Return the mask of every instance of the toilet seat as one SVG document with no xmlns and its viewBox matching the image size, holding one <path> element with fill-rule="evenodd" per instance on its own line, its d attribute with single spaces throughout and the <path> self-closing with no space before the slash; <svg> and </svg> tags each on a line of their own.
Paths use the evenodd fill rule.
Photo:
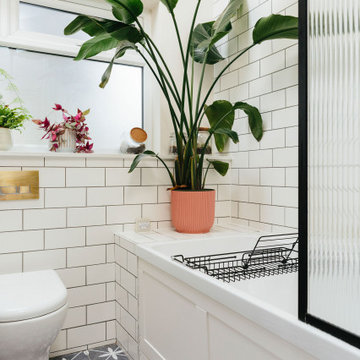
<svg viewBox="0 0 360 360">
<path fill-rule="evenodd" d="M 0 323 L 19 321 L 39 317 L 55 311 L 66 305 L 67 301 L 67 291 L 59 277 L 54 270 L 41 271 L 0 275 Z"/>
</svg>

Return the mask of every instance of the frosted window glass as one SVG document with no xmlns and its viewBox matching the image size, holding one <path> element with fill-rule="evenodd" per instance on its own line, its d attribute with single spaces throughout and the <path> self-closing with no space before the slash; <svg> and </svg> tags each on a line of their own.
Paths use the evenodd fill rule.
<svg viewBox="0 0 360 360">
<path fill-rule="evenodd" d="M 142 127 L 143 101 L 142 96 L 143 80 L 141 67 L 114 64 L 112 76 L 106 88 L 101 90 L 98 85 L 108 63 L 88 60 L 76 62 L 71 58 L 67 57 L 0 47 L 0 68 L 4 69 L 13 77 L 27 108 L 33 117 L 43 119 L 46 115 L 51 120 L 61 120 L 58 113 L 51 111 L 54 103 L 59 103 L 71 113 L 76 113 L 77 108 L 83 110 L 92 109 L 87 118 L 91 136 L 95 144 L 95 150 L 106 149 L 114 151 L 119 150 L 121 134 L 128 131 L 133 127 Z M 45 144 L 40 139 L 43 134 L 32 122 L 28 122 L 22 134 L 14 133 L 14 143 L 19 146 Z M 0 91 L 9 102 L 14 96 L 5 89 L 5 84 L 2 80 L 0 84 Z"/>
<path fill-rule="evenodd" d="M 75 19 L 78 14 L 75 14 L 51 8 L 25 3 L 20 3 L 19 10 L 19 24 L 20 30 L 25 31 L 40 33 L 64 37 L 64 29 L 71 21 Z M 70 36 L 71 37 L 82 40 L 86 40 L 90 38 L 85 32 L 79 32 Z"/>
<path fill-rule="evenodd" d="M 309 314 L 360 336 L 360 122 L 360 58 L 359 54 L 360 40 L 359 19 L 360 9 L 359 0 L 309 0 L 309 131 L 308 135 L 309 147 L 309 252 L 309 293 L 308 300 Z"/>
</svg>

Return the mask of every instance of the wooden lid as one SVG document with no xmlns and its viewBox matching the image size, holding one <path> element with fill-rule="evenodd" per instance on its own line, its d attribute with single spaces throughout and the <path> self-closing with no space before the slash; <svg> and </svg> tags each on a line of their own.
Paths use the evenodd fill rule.
<svg viewBox="0 0 360 360">
<path fill-rule="evenodd" d="M 132 129 L 131 128 L 130 135 L 131 137 L 134 141 L 138 143 L 142 143 L 146 141 L 147 137 L 147 135 L 146 131 L 140 128 L 136 127 Z"/>
</svg>

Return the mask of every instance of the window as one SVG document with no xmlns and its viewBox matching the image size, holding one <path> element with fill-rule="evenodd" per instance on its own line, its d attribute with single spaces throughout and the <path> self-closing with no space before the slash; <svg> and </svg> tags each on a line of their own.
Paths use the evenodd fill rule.
<svg viewBox="0 0 360 360">
<path fill-rule="evenodd" d="M 0 3 L 0 23 L 4 20 L 13 22 L 6 28 L 13 29 L 10 33 L 0 36 L 0 68 L 4 69 L 12 76 L 26 107 L 34 118 L 42 119 L 46 116 L 52 121 L 60 121 L 59 114 L 51 110 L 55 102 L 59 103 L 71 113 L 76 113 L 77 108 L 84 110 L 91 108 L 87 120 L 95 151 L 108 152 L 119 151 L 122 132 L 127 132 L 133 127 L 144 127 L 144 117 L 144 65 L 136 54 L 127 54 L 114 65 L 111 79 L 105 89 L 100 89 L 98 84 L 114 52 L 100 54 L 92 60 L 72 61 L 79 49 L 80 44 L 88 38 L 86 34 L 75 34 L 71 37 L 64 37 L 63 28 L 81 12 L 101 17 L 111 17 L 111 11 L 84 5 L 84 1 L 79 2 L 57 1 L 55 5 L 61 7 L 61 10 L 48 7 L 55 3 L 48 0 L 25 1 L 19 3 L 19 7 L 8 7 L 4 10 L 13 11 L 7 14 L 2 9 Z M 41 139 L 43 132 L 29 120 L 21 134 L 14 132 L 14 144 L 16 148 L 31 146 L 45 149 L 48 145 L 46 141 Z M 11 96 L 5 89 L 5 83 L 0 81 L 0 92 L 7 101 Z"/>
</svg>

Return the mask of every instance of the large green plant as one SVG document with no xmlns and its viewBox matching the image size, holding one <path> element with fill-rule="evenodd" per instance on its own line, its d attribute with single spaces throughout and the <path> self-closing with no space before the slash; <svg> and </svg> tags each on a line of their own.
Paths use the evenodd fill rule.
<svg viewBox="0 0 360 360">
<path fill-rule="evenodd" d="M 208 100 L 218 80 L 234 62 L 253 47 L 267 40 L 283 38 L 295 39 L 298 35 L 298 21 L 296 17 L 273 15 L 260 19 L 256 24 L 253 31 L 253 43 L 239 53 L 223 67 L 203 97 L 202 91 L 206 67 L 216 64 L 224 60 L 216 46 L 217 42 L 228 34 L 232 30 L 231 20 L 241 8 L 244 0 L 230 0 L 226 8 L 216 20 L 195 26 L 201 0 L 197 1 L 191 24 L 187 45 L 183 47 L 174 10 L 179 0 L 160 0 L 168 9 L 174 25 L 183 66 L 183 80 L 181 84 L 177 84 L 164 58 L 155 43 L 145 31 L 138 18 L 143 12 L 142 0 L 105 0 L 112 5 L 113 14 L 118 21 L 105 20 L 83 15 L 79 16 L 66 27 L 64 33 L 69 35 L 81 30 L 93 37 L 83 44 L 75 60 L 87 59 L 107 50 L 116 49 L 114 56 L 102 78 L 100 87 L 105 87 L 109 79 L 114 61 L 124 55 L 127 50 L 137 51 L 149 67 L 167 100 L 177 143 L 177 156 L 175 160 L 175 173 L 171 172 L 164 161 L 152 151 L 146 151 L 135 158 L 129 171 L 133 171 L 144 157 L 149 156 L 158 158 L 166 168 L 174 188 L 186 188 L 194 190 L 204 190 L 206 177 L 210 166 L 223 176 L 227 173 L 229 165 L 221 161 L 209 160 L 204 166 L 206 149 L 210 140 L 213 136 L 218 150 L 223 151 L 226 143 L 230 138 L 235 144 L 239 141 L 237 133 L 232 130 L 235 117 L 235 110 L 239 109 L 245 112 L 248 116 L 250 130 L 257 141 L 261 140 L 263 133 L 262 118 L 257 108 L 244 102 L 231 103 L 223 99 L 207 106 Z M 199 154 L 197 140 L 199 128 L 206 115 L 210 125 L 209 135 L 206 143 Z M 194 82 L 195 62 L 202 64 L 199 83 L 195 86 Z"/>
</svg>

